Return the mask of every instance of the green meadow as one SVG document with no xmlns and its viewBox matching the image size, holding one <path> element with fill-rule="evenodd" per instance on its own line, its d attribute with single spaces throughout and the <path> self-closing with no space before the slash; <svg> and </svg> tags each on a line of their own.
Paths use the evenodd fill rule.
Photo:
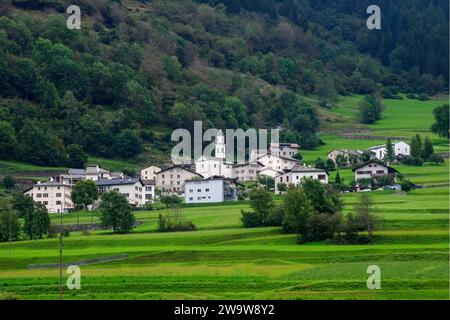
<svg viewBox="0 0 450 320">
<path fill-rule="evenodd" d="M 280 228 L 265 228 L 243 229 L 240 219 L 241 210 L 249 210 L 249 202 L 188 206 L 182 206 L 181 213 L 198 227 L 198 231 L 174 233 L 157 233 L 158 214 L 168 214 L 170 209 L 134 212 L 140 225 L 130 234 L 116 236 L 109 231 L 75 232 L 64 238 L 64 263 L 74 263 L 87 259 L 127 254 L 125 259 L 81 266 L 81 290 L 65 290 L 64 299 L 449 299 L 449 162 L 436 166 L 428 163 L 421 167 L 395 166 L 405 177 L 425 188 L 408 192 L 392 191 L 375 191 L 370 193 L 375 204 L 373 210 L 380 220 L 372 245 L 339 245 L 322 242 L 297 245 L 295 235 L 282 234 Z M 58 263 L 59 239 L 44 239 L 36 241 L 22 241 L 13 243 L 11 249 L 7 243 L 0 244 L 0 295 L 13 294 L 24 299 L 58 299 L 58 268 L 28 269 L 29 264 Z M 391 135 L 404 137 L 407 141 L 415 133 L 431 137 L 436 150 L 440 152 L 448 150 L 448 141 L 439 138 L 429 131 L 432 121 L 432 109 L 445 101 L 426 101 L 404 100 L 384 100 L 386 109 L 382 119 L 375 125 L 367 126 L 373 136 Z M 336 148 L 365 148 L 385 142 L 381 140 L 348 139 L 332 133 L 323 133 L 321 137 L 327 144 L 315 150 L 302 152 L 305 160 L 310 162 Z M 358 96 L 342 97 L 338 107 L 327 112 L 338 121 L 328 123 L 323 129 L 362 127 L 356 123 Z M 379 266 L 381 271 L 381 290 L 367 289 L 367 268 L 372 265 Z M 343 194 L 344 214 L 352 212 L 360 194 Z M 75 224 L 78 220 L 78 213 L 64 214 L 63 224 Z M 91 212 L 79 212 L 80 224 L 91 223 Z M 353 172 L 348 169 L 339 172 L 347 184 L 353 177 Z M 111 161 L 108 166 L 119 168 L 125 164 Z M 2 163 L 12 169 L 22 164 Z M 52 223 L 58 223 L 59 215 L 52 215 Z M 94 222 L 98 222 L 98 214 L 94 213 Z M 330 175 L 332 182 L 336 173 Z"/>
<path fill-rule="evenodd" d="M 435 187 L 407 192 L 385 191 L 373 192 L 374 210 L 380 221 L 373 245 L 337 245 L 321 242 L 296 245 L 295 235 L 282 234 L 279 228 L 243 229 L 240 220 L 240 210 L 250 208 L 247 202 L 201 206 L 184 206 L 181 213 L 198 226 L 198 231 L 175 233 L 156 233 L 158 215 L 169 210 L 135 211 L 136 219 L 142 223 L 129 235 L 115 235 L 106 230 L 87 233 L 73 233 L 64 239 L 64 262 L 71 262 L 126 253 L 127 259 L 82 266 L 81 290 L 65 290 L 65 299 L 449 299 L 449 240 L 448 187 Z M 24 241 L 13 243 L 10 254 L 8 243 L 0 244 L 0 291 L 14 294 L 26 299 L 58 299 L 58 269 L 28 269 L 29 264 L 58 263 L 58 239 L 45 239 L 36 241 Z M 368 290 L 366 269 L 370 264 L 381 267 L 381 290 Z M 354 193 L 343 195 L 346 213 L 351 212 L 360 195 Z M 81 212 L 80 223 L 91 223 L 91 213 Z M 76 223 L 77 214 L 69 214 L 64 217 L 64 223 Z"/>
</svg>

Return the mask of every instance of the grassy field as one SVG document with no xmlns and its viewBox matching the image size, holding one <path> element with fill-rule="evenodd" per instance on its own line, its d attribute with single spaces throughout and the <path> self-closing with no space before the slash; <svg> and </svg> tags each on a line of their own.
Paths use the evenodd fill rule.
<svg viewBox="0 0 450 320">
<path fill-rule="evenodd" d="M 246 202 L 227 205 L 187 206 L 182 209 L 183 215 L 198 226 L 198 231 L 183 233 L 156 233 L 157 215 L 168 210 L 135 212 L 137 220 L 144 222 L 130 235 L 114 235 L 107 231 L 96 231 L 89 234 L 72 233 L 64 242 L 64 261 L 69 262 L 124 253 L 129 255 L 123 260 L 95 264 L 82 267 L 82 290 L 66 291 L 65 299 L 323 299 L 445 299 L 449 297 L 448 266 L 449 238 L 448 187 L 418 189 L 408 193 L 390 191 L 374 192 L 375 212 L 382 220 L 373 245 L 334 245 L 323 243 L 296 244 L 295 236 L 282 234 L 278 228 L 243 229 L 240 220 L 240 210 L 250 208 Z M 27 299 L 57 299 L 58 269 L 28 270 L 27 265 L 35 263 L 54 263 L 58 261 L 58 239 L 46 239 L 37 241 L 14 242 L 10 256 L 7 244 L 0 244 L 0 291 L 13 293 Z M 366 288 L 366 270 L 369 265 L 378 265 L 382 272 L 382 289 L 374 291 Z M 351 212 L 359 194 L 346 194 L 343 198 L 345 205 L 344 213 Z M 76 214 L 65 215 L 64 223 L 76 223 Z M 90 213 L 82 212 L 81 223 L 90 223 Z"/>
<path fill-rule="evenodd" d="M 364 97 L 357 95 L 341 97 L 335 108 L 326 111 L 329 115 L 339 119 L 332 122 L 323 121 L 321 138 L 326 144 L 313 150 L 303 150 L 301 153 L 305 161 L 311 163 L 319 157 L 326 159 L 328 152 L 337 149 L 366 149 L 369 147 L 385 143 L 385 139 L 376 139 L 377 136 L 384 137 L 389 136 L 396 137 L 400 137 L 408 143 L 413 135 L 420 134 L 422 138 L 429 137 L 432 141 L 436 152 L 447 152 L 449 149 L 448 141 L 439 137 L 431 132 L 430 128 L 434 121 L 433 110 L 436 107 L 448 103 L 448 101 L 444 99 L 424 101 L 409 99 L 398 100 L 388 99 L 383 100 L 384 109 L 381 120 L 372 125 L 362 125 L 358 124 L 358 104 Z M 330 130 L 346 130 L 355 128 L 371 130 L 357 135 L 370 135 L 374 139 L 354 139 L 346 138 L 334 133 L 326 133 Z"/>
<path fill-rule="evenodd" d="M 409 179 L 425 188 L 409 192 L 385 191 L 372 192 L 375 212 L 380 219 L 379 229 L 375 233 L 375 243 L 371 245 L 337 245 L 321 242 L 297 245 L 294 236 L 282 234 L 279 228 L 243 229 L 240 219 L 240 212 L 249 208 L 248 201 L 229 204 L 186 206 L 182 208 L 183 216 L 197 224 L 198 231 L 182 233 L 160 233 L 156 232 L 158 215 L 168 213 L 168 209 L 156 211 L 138 211 L 134 214 L 141 224 L 129 235 L 114 235 L 109 230 L 86 233 L 73 233 L 64 239 L 64 261 L 75 263 L 81 260 L 127 253 L 126 259 L 82 266 L 81 290 L 65 290 L 65 299 L 389 299 L 449 299 L 449 172 L 448 161 L 444 165 L 436 166 L 428 164 L 422 167 L 396 166 Z M 22 241 L 13 243 L 10 254 L 8 243 L 0 244 L 0 294 L 14 294 L 26 299 L 58 299 L 58 269 L 28 270 L 29 264 L 58 262 L 58 239 L 45 239 L 37 241 Z M 385 100 L 386 110 L 382 120 L 370 127 L 370 135 L 379 136 L 386 135 L 403 136 L 407 139 L 416 132 L 431 137 L 437 151 L 448 151 L 448 142 L 428 132 L 432 122 L 432 109 L 444 101 L 421 102 L 406 100 Z M 320 136 L 327 144 L 315 150 L 302 152 L 306 161 L 313 161 L 318 157 L 326 158 L 327 151 L 337 148 L 365 148 L 385 141 L 348 139 L 330 133 Z M 328 128 L 349 128 L 362 127 L 356 123 L 358 96 L 343 97 L 338 107 L 328 112 L 341 121 L 328 124 Z M 366 284 L 366 270 L 371 264 L 381 267 L 381 290 L 368 290 Z M 91 158 L 90 162 L 98 162 L 115 170 L 134 167 L 128 163 Z M 344 214 L 351 212 L 360 194 L 343 194 Z M 64 224 L 77 224 L 77 213 L 64 215 Z M 80 220 L 84 225 L 91 222 L 91 212 L 80 212 Z M 348 169 L 339 171 L 347 183 L 353 178 L 353 172 Z M 11 166 L 10 162 L 0 162 L 0 166 Z M 98 215 L 94 213 L 94 222 L 98 222 Z M 59 216 L 51 216 L 55 224 Z M 13 170 L 22 164 L 13 164 Z M 335 180 L 332 172 L 330 179 Z"/>
</svg>

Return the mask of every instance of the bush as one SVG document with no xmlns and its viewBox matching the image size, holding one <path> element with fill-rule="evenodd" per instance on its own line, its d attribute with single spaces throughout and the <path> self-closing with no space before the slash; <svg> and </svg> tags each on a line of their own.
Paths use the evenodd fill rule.
<svg viewBox="0 0 450 320">
<path fill-rule="evenodd" d="M 409 166 L 423 166 L 424 162 L 422 158 L 414 158 L 410 157 L 403 160 L 402 163 Z"/>
<path fill-rule="evenodd" d="M 168 215 L 163 216 L 165 215 L 160 214 L 158 218 L 158 231 L 161 232 L 170 232 L 191 231 L 195 231 L 197 228 L 191 221 L 179 219 L 174 219 L 172 216 Z"/>
<path fill-rule="evenodd" d="M 401 189 L 402 191 L 407 192 L 413 189 L 414 188 L 414 184 L 410 181 L 408 180 L 404 180 L 401 185 Z"/>
<path fill-rule="evenodd" d="M 251 211 L 247 211 L 241 210 L 241 220 L 245 228 L 252 228 L 259 227 L 263 225 L 263 223 L 260 218 L 260 215 L 255 212 Z"/>
<path fill-rule="evenodd" d="M 436 166 L 437 165 L 445 162 L 443 157 L 439 154 L 438 153 L 434 153 L 430 155 L 428 160 L 431 162 L 434 162 Z"/>
<path fill-rule="evenodd" d="M 415 95 L 416 94 L 410 93 L 405 96 L 409 99 L 417 99 L 417 96 Z"/>
<path fill-rule="evenodd" d="M 428 94 L 422 93 L 423 94 L 419 94 L 418 99 L 418 100 L 422 101 L 426 101 L 430 100 L 430 96 Z"/>
</svg>

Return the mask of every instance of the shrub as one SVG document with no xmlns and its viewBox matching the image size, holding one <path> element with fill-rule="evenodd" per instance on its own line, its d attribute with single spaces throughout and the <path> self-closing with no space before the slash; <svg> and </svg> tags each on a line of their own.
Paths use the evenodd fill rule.
<svg viewBox="0 0 450 320">
<path fill-rule="evenodd" d="M 247 211 L 241 210 L 241 220 L 245 228 L 251 228 L 258 227 L 263 225 L 263 223 L 260 218 L 260 216 L 258 213 L 251 211 Z"/>
<path fill-rule="evenodd" d="M 414 184 L 410 181 L 408 180 L 404 180 L 401 185 L 401 187 L 402 191 L 407 192 L 413 189 L 414 188 Z"/>
<path fill-rule="evenodd" d="M 444 159 L 441 155 L 437 153 L 434 153 L 430 155 L 428 160 L 431 162 L 434 162 L 436 166 L 437 165 L 441 163 L 444 163 Z"/>
<path fill-rule="evenodd" d="M 191 221 L 179 219 L 177 219 L 169 215 L 165 215 L 160 214 L 158 218 L 158 231 L 161 232 L 171 232 L 190 231 L 194 231 L 197 229 L 195 225 Z"/>
<path fill-rule="evenodd" d="M 430 96 L 427 94 L 423 93 L 418 95 L 418 100 L 423 101 L 425 101 L 430 100 Z"/>
<path fill-rule="evenodd" d="M 423 166 L 424 161 L 422 160 L 424 159 L 420 158 L 408 157 L 410 158 L 405 158 L 402 162 L 402 164 L 410 166 Z"/>
</svg>

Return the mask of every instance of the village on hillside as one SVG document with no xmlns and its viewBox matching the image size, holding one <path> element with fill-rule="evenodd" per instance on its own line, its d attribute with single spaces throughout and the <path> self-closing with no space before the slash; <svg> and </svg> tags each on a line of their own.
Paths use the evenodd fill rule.
<svg viewBox="0 0 450 320">
<path fill-rule="evenodd" d="M 96 165 L 90 165 L 85 169 L 70 169 L 64 174 L 49 177 L 49 181 L 36 183 L 25 190 L 24 194 L 30 196 L 35 201 L 44 205 L 50 213 L 69 212 L 76 208 L 71 196 L 73 187 L 81 180 L 91 180 L 95 182 L 101 195 L 109 191 L 116 191 L 122 194 L 133 208 L 144 208 L 155 201 L 162 195 L 177 195 L 184 199 L 184 203 L 213 203 L 239 200 L 240 188 L 245 183 L 267 182 L 265 187 L 277 194 L 285 193 L 289 186 L 301 184 L 304 179 L 317 180 L 324 184 L 329 184 L 329 173 L 327 167 L 306 165 L 299 160 L 300 145 L 293 143 L 271 143 L 267 151 L 252 150 L 246 163 L 228 163 L 225 158 L 225 138 L 221 130 L 216 137 L 214 157 L 201 157 L 192 165 L 180 164 L 182 165 L 170 164 L 163 167 L 152 165 L 142 169 L 138 177 L 125 176 L 123 172 L 111 172 Z M 354 172 L 354 185 L 344 192 L 370 190 L 370 182 L 375 180 L 380 181 L 383 188 L 394 190 L 400 189 L 400 185 L 396 183 L 397 170 L 389 166 L 389 157 L 396 161 L 410 157 L 410 145 L 402 141 L 398 141 L 389 146 L 384 145 L 374 146 L 365 150 L 353 150 L 345 149 L 333 150 L 328 153 L 328 163 L 332 162 L 332 167 L 352 168 Z M 269 185 L 269 180 L 274 182 Z"/>
</svg>

